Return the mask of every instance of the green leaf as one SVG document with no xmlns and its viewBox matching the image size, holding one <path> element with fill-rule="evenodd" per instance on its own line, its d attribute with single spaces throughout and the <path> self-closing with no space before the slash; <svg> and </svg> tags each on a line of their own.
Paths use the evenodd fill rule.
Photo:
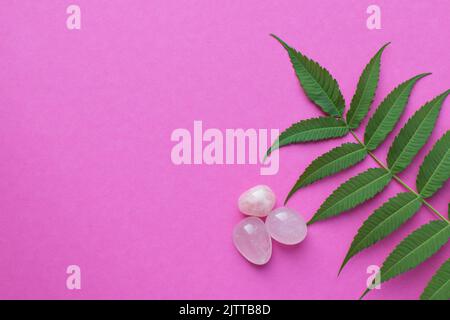
<svg viewBox="0 0 450 320">
<path fill-rule="evenodd" d="M 371 198 L 383 190 L 390 181 L 392 177 L 390 173 L 384 169 L 378 168 L 372 168 L 356 176 L 351 178 L 337 188 L 325 201 L 313 217 L 307 224 L 311 224 L 317 221 L 326 219 L 353 208 Z"/>
<path fill-rule="evenodd" d="M 432 278 L 425 289 L 420 297 L 421 300 L 450 300 L 450 259 L 448 259 L 438 270 Z"/>
<path fill-rule="evenodd" d="M 382 282 L 389 280 L 415 267 L 430 257 L 435 253 L 447 242 L 450 237 L 450 225 L 448 222 L 441 220 L 435 220 L 422 226 L 414 231 L 401 242 L 391 253 L 387 258 L 380 269 Z"/>
<path fill-rule="evenodd" d="M 313 183 L 314 182 L 350 167 L 362 161 L 367 155 L 367 150 L 362 145 L 354 143 L 347 143 L 335 148 L 316 159 L 308 166 L 299 178 L 289 193 L 285 201 L 285 203 L 289 200 L 292 195 L 301 188 Z"/>
<path fill-rule="evenodd" d="M 421 201 L 416 195 L 410 192 L 404 192 L 406 193 L 401 193 L 390 199 L 380 207 L 366 220 L 358 231 L 343 262 L 339 271 L 339 273 L 351 258 L 361 251 L 369 247 L 388 236 L 414 215 L 421 208 Z"/>
<path fill-rule="evenodd" d="M 399 85 L 392 91 L 388 95 L 381 103 L 369 121 L 367 125 L 364 137 L 365 144 L 369 150 L 374 150 L 383 142 L 389 133 L 393 130 L 405 108 L 410 96 L 412 89 L 418 80 L 430 74 L 431 73 L 425 73 L 416 76 L 406 81 Z"/>
<path fill-rule="evenodd" d="M 318 118 L 306 119 L 294 124 L 290 127 L 281 133 L 274 145 L 267 150 L 267 155 L 268 155 L 275 150 L 284 146 L 297 143 L 321 140 L 333 138 L 341 137 L 348 133 L 348 129 L 346 125 L 343 121 L 330 117 L 322 117 Z"/>
<path fill-rule="evenodd" d="M 393 174 L 398 173 L 406 168 L 426 142 L 432 131 L 435 125 L 439 112 L 446 97 L 450 94 L 450 90 L 447 91 L 433 99 L 422 107 L 411 117 L 395 139 L 389 150 L 388 154 L 387 163 Z"/>
<path fill-rule="evenodd" d="M 432 196 L 437 190 L 441 188 L 445 181 L 450 178 L 450 131 L 447 131 L 443 136 L 434 146 L 427 156 L 425 158 L 419 170 L 416 183 L 418 190 L 422 197 L 427 198 Z"/>
<path fill-rule="evenodd" d="M 282 40 L 276 36 L 272 35 L 287 51 L 298 79 L 307 96 L 326 113 L 332 116 L 341 117 L 345 106 L 345 102 L 337 82 L 327 70 L 314 61 L 305 56 L 288 45 Z"/>
<path fill-rule="evenodd" d="M 349 110 L 347 114 L 347 122 L 352 129 L 357 128 L 368 112 L 373 101 L 378 84 L 380 69 L 380 62 L 383 51 L 389 44 L 388 42 L 379 50 L 366 66 L 361 75 L 354 95 L 351 102 Z"/>
<path fill-rule="evenodd" d="M 380 270 L 381 283 L 387 281 L 417 266 L 426 260 L 434 254 L 447 242 L 450 237 L 450 225 L 447 221 L 439 220 L 435 220 L 422 226 L 414 231 L 403 240 L 399 244 L 390 254 L 384 262 Z M 369 290 L 369 289 L 362 295 L 364 296 Z"/>
</svg>

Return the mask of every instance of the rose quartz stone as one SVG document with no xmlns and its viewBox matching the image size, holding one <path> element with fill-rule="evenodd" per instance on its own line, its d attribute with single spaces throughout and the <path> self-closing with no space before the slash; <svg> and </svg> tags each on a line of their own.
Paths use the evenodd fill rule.
<svg viewBox="0 0 450 320">
<path fill-rule="evenodd" d="M 268 231 L 272 238 L 279 242 L 284 244 L 291 245 L 297 244 L 304 240 L 307 234 L 307 226 L 304 219 L 295 211 L 291 209 L 285 207 L 281 207 L 271 212 L 267 217 L 265 223 Z"/>
<path fill-rule="evenodd" d="M 275 204 L 275 195 L 269 187 L 265 185 L 258 185 L 244 192 L 239 198 L 238 203 L 239 210 L 243 213 L 247 215 L 261 217 L 267 216 L 271 211 Z"/>
<path fill-rule="evenodd" d="M 235 227 L 233 233 L 233 242 L 240 253 L 249 261 L 257 265 L 264 265 L 270 260 L 272 252 L 272 241 L 264 223 L 261 219 L 254 217 L 248 217 L 239 222 Z"/>
</svg>

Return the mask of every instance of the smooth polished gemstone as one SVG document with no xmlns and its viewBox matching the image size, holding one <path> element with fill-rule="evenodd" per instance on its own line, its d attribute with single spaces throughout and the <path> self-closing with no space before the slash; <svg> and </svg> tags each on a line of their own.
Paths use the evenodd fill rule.
<svg viewBox="0 0 450 320">
<path fill-rule="evenodd" d="M 253 216 L 262 217 L 266 216 L 270 213 L 273 208 L 275 204 L 275 195 L 269 187 L 265 185 L 257 185 L 244 192 L 239 198 L 238 203 L 239 210 L 244 214 Z"/>
<path fill-rule="evenodd" d="M 233 242 L 240 253 L 249 261 L 257 265 L 264 265 L 270 260 L 272 252 L 272 241 L 264 223 L 261 219 L 254 217 L 248 217 L 239 222 L 235 227 L 233 233 Z"/>
<path fill-rule="evenodd" d="M 303 217 L 293 210 L 285 207 L 280 207 L 270 213 L 267 217 L 265 223 L 268 231 L 272 238 L 281 243 L 289 245 L 297 244 L 304 240 L 307 234 L 307 226 Z"/>
</svg>

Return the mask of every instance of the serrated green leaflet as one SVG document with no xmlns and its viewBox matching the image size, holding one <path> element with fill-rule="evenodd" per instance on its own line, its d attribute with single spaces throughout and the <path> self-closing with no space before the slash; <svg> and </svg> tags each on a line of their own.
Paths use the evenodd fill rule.
<svg viewBox="0 0 450 320">
<path fill-rule="evenodd" d="M 447 221 L 435 220 L 415 230 L 396 247 L 386 259 L 380 270 L 381 282 L 387 281 L 415 267 L 425 261 L 435 253 L 447 242 L 450 237 L 450 226 Z M 361 297 L 368 293 L 369 289 L 367 289 Z"/>
<path fill-rule="evenodd" d="M 441 188 L 445 181 L 447 181 L 450 177 L 450 131 L 447 131 L 439 141 L 434 146 L 427 156 L 425 158 L 420 168 L 416 183 L 418 190 L 422 197 L 427 198 L 432 196 L 435 192 Z"/>
<path fill-rule="evenodd" d="M 275 150 L 284 146 L 297 143 L 321 140 L 329 139 L 343 136 L 348 133 L 348 129 L 346 125 L 343 121 L 330 117 L 322 117 L 318 118 L 306 119 L 294 124 L 290 127 L 281 133 L 274 145 L 269 148 L 266 155 L 268 155 Z"/>
<path fill-rule="evenodd" d="M 421 300 L 450 300 L 450 259 L 446 260 L 432 278 L 428 284 L 424 291 L 420 297 Z"/>
<path fill-rule="evenodd" d="M 380 270 L 381 282 L 387 281 L 417 266 L 426 260 L 434 254 L 447 242 L 450 237 L 450 225 L 448 222 L 440 220 L 435 220 L 418 228 L 403 240 L 398 245 L 385 260 Z M 363 296 L 369 291 L 367 289 Z"/>
<path fill-rule="evenodd" d="M 450 92 L 450 90 L 448 90 L 423 106 L 411 117 L 395 139 L 388 153 L 387 163 L 393 174 L 399 173 L 407 167 L 426 142 L 434 127 L 440 110 L 442 106 L 443 102 Z"/>
<path fill-rule="evenodd" d="M 272 35 L 287 51 L 298 79 L 307 96 L 326 113 L 332 116 L 341 117 L 345 107 L 345 102 L 337 81 L 332 77 L 328 70 L 327 70 L 314 61 L 305 56 L 288 45 L 282 40 L 276 36 Z"/>
<path fill-rule="evenodd" d="M 431 73 L 425 73 L 416 76 L 404 82 L 391 91 L 385 99 L 381 103 L 369 121 L 366 128 L 364 138 L 365 144 L 369 150 L 374 150 L 384 141 L 387 136 L 393 129 L 397 123 L 409 99 L 412 89 L 418 80 L 430 74 Z"/>
<path fill-rule="evenodd" d="M 308 166 L 299 178 L 289 193 L 285 201 L 285 204 L 293 194 L 301 188 L 321 179 L 346 169 L 362 161 L 367 155 L 367 150 L 362 145 L 353 143 L 346 143 L 336 148 L 335 148 L 316 159 Z"/>
<path fill-rule="evenodd" d="M 366 66 L 359 79 L 356 90 L 351 102 L 349 110 L 346 117 L 349 127 L 353 129 L 358 127 L 365 116 L 366 116 L 373 101 L 378 84 L 379 78 L 381 57 L 384 50 L 389 43 L 387 43 L 379 50 Z"/>
<path fill-rule="evenodd" d="M 403 240 L 399 244 L 386 259 L 380 270 L 381 274 L 381 281 L 384 282 L 396 276 L 409 270 L 418 265 L 430 257 L 440 249 L 447 242 L 450 237 L 450 223 L 440 220 L 435 220 L 422 226 L 414 231 Z"/>
<path fill-rule="evenodd" d="M 421 206 L 421 202 L 417 195 L 410 192 L 404 192 L 406 193 L 401 193 L 390 199 L 374 212 L 362 225 L 354 239 L 339 271 L 340 272 L 350 259 L 359 252 L 369 247 L 389 235 L 396 230 L 419 210 Z"/>
<path fill-rule="evenodd" d="M 325 201 L 313 217 L 307 224 L 311 224 L 317 221 L 326 219 L 330 217 L 335 216 L 343 212 L 353 208 L 371 198 L 383 190 L 390 181 L 392 177 L 390 173 L 384 169 L 378 168 L 371 168 L 356 176 L 351 178 L 339 186 Z"/>
</svg>

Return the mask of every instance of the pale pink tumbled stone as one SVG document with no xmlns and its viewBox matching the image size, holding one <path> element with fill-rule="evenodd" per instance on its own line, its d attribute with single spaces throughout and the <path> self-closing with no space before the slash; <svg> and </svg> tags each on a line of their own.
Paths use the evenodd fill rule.
<svg viewBox="0 0 450 320">
<path fill-rule="evenodd" d="M 268 231 L 272 238 L 281 243 L 289 245 L 297 244 L 304 240 L 307 234 L 307 226 L 303 217 L 293 210 L 285 207 L 280 207 L 270 213 L 267 217 L 265 223 Z"/>
<path fill-rule="evenodd" d="M 249 261 L 257 265 L 264 265 L 270 260 L 272 252 L 272 241 L 264 223 L 261 219 L 254 217 L 248 217 L 239 222 L 235 227 L 233 233 L 233 242 L 240 253 Z"/>
<path fill-rule="evenodd" d="M 239 198 L 238 203 L 239 210 L 244 214 L 253 216 L 262 217 L 266 216 L 270 213 L 273 208 L 275 204 L 275 195 L 269 187 L 265 185 L 257 185 L 244 192 Z"/>
</svg>

